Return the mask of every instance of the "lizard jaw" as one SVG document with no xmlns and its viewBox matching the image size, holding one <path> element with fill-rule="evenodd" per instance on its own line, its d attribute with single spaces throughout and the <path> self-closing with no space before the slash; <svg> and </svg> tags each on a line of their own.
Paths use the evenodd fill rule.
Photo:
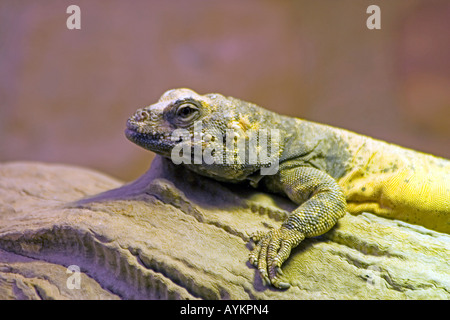
<svg viewBox="0 0 450 320">
<path fill-rule="evenodd" d="M 127 139 L 136 144 L 146 149 L 154 152 L 163 156 L 170 156 L 171 151 L 173 146 L 167 143 L 167 135 L 163 134 L 160 134 L 156 132 L 152 133 L 143 133 L 138 131 L 134 128 L 128 126 L 125 130 L 125 135 Z"/>
</svg>

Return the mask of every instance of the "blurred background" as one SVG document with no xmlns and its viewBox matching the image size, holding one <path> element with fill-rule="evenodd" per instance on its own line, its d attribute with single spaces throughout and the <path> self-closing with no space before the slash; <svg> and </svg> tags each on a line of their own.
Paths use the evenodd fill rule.
<svg viewBox="0 0 450 320">
<path fill-rule="evenodd" d="M 181 1 L 59 0 L 1 0 L 0 5 L 0 162 L 24 160 L 71 164 L 92 168 L 126 181 L 136 178 L 148 169 L 153 155 L 128 141 L 123 134 L 126 120 L 136 109 L 154 103 L 165 90 L 177 87 L 188 87 L 200 93 L 217 92 L 250 101 L 281 113 L 344 128 L 429 153 L 450 158 L 450 0 L 424 0 L 395 1 L 363 0 L 281 1 L 245 0 L 212 1 L 188 0 Z M 381 30 L 370 30 L 366 28 L 367 8 L 371 3 L 381 7 Z M 68 30 L 66 9 L 71 3 L 81 7 L 81 30 Z"/>
</svg>

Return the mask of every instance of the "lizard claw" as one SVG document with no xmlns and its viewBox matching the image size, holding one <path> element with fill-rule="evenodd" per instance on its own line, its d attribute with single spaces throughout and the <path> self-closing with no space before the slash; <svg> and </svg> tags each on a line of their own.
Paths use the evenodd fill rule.
<svg viewBox="0 0 450 320">
<path fill-rule="evenodd" d="M 282 270 L 281 267 L 276 266 L 275 269 L 277 273 L 277 275 L 282 276 L 284 275 Z"/>
<path fill-rule="evenodd" d="M 270 231 L 266 233 L 258 232 L 250 238 L 257 244 L 248 257 L 251 264 L 258 268 L 262 280 L 265 285 L 270 284 L 279 289 L 286 289 L 290 287 L 290 283 L 283 282 L 277 277 L 283 275 L 281 268 L 282 263 L 289 257 L 292 248 L 296 247 L 305 237 L 298 231 L 282 227 L 279 229 Z"/>
</svg>

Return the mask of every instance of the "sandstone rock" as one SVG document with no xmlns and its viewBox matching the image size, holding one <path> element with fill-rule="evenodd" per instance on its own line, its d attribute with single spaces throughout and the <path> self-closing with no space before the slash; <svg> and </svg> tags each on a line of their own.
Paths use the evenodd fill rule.
<svg viewBox="0 0 450 320">
<path fill-rule="evenodd" d="M 0 164 L 0 299 L 309 299 L 450 299 L 450 236 L 399 221 L 386 219 L 367 214 L 356 216 L 347 215 L 328 233 L 320 237 L 305 240 L 295 249 L 283 268 L 285 279 L 293 285 L 290 289 L 283 291 L 264 286 L 255 269 L 247 261 L 250 245 L 247 240 L 252 232 L 279 226 L 293 204 L 284 199 L 238 186 L 223 184 L 198 176 L 157 157 L 150 170 L 134 182 L 126 184 L 87 169 L 51 164 L 14 162 Z M 79 289 L 69 289 L 67 267 L 74 265 L 80 267 Z"/>
</svg>

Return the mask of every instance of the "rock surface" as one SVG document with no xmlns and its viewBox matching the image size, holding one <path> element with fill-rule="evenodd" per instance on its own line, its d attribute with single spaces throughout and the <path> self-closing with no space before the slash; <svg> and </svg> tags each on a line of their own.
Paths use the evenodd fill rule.
<svg viewBox="0 0 450 320">
<path fill-rule="evenodd" d="M 450 299 L 450 236 L 399 221 L 380 218 L 370 214 L 354 216 L 348 214 L 328 233 L 320 237 L 305 240 L 295 249 L 283 268 L 285 279 L 293 285 L 290 289 L 283 291 L 264 286 L 255 269 L 247 261 L 249 250 L 248 235 L 255 231 L 279 226 L 293 204 L 284 199 L 237 186 L 231 186 L 200 177 L 157 157 L 150 170 L 134 182 L 126 184 L 90 170 L 61 165 L 17 162 L 0 164 L 0 299 Z M 74 276 L 78 276 L 79 289 L 70 287 Z M 67 270 L 69 266 L 79 266 L 79 275 Z"/>
</svg>

